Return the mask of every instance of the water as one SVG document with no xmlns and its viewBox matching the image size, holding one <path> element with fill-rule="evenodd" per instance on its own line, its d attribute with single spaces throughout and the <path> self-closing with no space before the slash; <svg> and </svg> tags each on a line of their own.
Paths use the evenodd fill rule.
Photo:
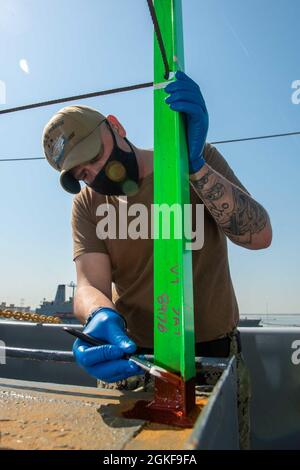
<svg viewBox="0 0 300 470">
<path fill-rule="evenodd" d="M 300 327 L 300 313 L 296 314 L 274 314 L 270 313 L 268 314 L 241 314 L 241 319 L 261 319 L 261 323 L 260 325 L 265 327 L 284 326 L 292 327 L 292 326 L 296 327 Z"/>
</svg>

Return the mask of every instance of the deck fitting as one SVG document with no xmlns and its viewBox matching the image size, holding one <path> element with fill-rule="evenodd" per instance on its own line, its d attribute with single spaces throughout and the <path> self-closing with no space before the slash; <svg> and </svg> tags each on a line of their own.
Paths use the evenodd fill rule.
<svg viewBox="0 0 300 470">
<path fill-rule="evenodd" d="M 187 427 L 193 427 L 198 414 L 192 412 L 196 410 L 195 391 L 195 379 L 193 378 L 186 382 L 181 379 L 178 380 L 177 384 L 173 383 L 167 383 L 159 379 L 155 379 L 155 395 L 153 401 L 138 401 L 131 410 L 124 412 L 123 416 L 130 419 L 140 419 L 148 421 L 172 426 Z"/>
</svg>

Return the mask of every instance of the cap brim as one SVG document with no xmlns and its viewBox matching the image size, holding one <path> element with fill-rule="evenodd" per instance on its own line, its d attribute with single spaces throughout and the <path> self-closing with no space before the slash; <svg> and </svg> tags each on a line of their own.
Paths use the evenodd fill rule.
<svg viewBox="0 0 300 470">
<path fill-rule="evenodd" d="M 63 189 L 72 194 L 78 194 L 81 190 L 81 186 L 79 182 L 70 172 L 70 171 L 63 170 L 60 175 L 60 183 L 63 188 Z"/>
<path fill-rule="evenodd" d="M 68 171 L 78 165 L 89 162 L 92 159 L 96 157 L 99 153 L 101 149 L 102 143 L 100 138 L 99 125 L 92 133 L 82 140 L 69 152 L 64 161 L 62 166 L 62 170 Z"/>
<path fill-rule="evenodd" d="M 76 194 L 80 192 L 81 188 L 79 181 L 74 178 L 70 171 L 72 169 L 78 165 L 86 163 L 97 156 L 100 152 L 102 143 L 101 142 L 99 130 L 99 124 L 95 130 L 88 136 L 80 142 L 70 151 L 65 160 L 63 164 L 63 168 L 61 172 L 60 178 L 60 182 L 63 188 L 68 192 L 72 194 Z"/>
</svg>

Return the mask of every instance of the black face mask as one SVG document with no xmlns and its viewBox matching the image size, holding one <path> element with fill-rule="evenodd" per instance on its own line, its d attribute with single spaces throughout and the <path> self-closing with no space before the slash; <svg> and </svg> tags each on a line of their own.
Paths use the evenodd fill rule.
<svg viewBox="0 0 300 470">
<path fill-rule="evenodd" d="M 97 192 L 106 195 L 127 195 L 129 196 L 134 194 L 138 191 L 139 173 L 136 156 L 132 146 L 129 141 L 125 138 L 124 139 L 131 148 L 131 152 L 126 152 L 118 147 L 115 136 L 111 128 L 109 123 L 107 123 L 113 138 L 114 146 L 111 154 L 104 166 L 99 172 L 92 183 L 87 185 Z"/>
</svg>

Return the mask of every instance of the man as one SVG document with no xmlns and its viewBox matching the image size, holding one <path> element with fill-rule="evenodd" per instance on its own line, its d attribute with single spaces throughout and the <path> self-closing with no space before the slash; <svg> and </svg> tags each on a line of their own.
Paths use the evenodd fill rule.
<svg viewBox="0 0 300 470">
<path fill-rule="evenodd" d="M 75 315 L 85 326 L 85 332 L 106 342 L 105 346 L 91 347 L 79 340 L 75 341 L 73 349 L 77 362 L 92 375 L 105 382 L 116 382 L 143 373 L 136 365 L 124 358 L 125 353 L 153 351 L 153 241 L 149 239 L 104 237 L 102 224 L 105 206 L 120 215 L 120 206 L 126 205 L 128 214 L 136 203 L 144 204 L 149 210 L 153 199 L 153 152 L 136 147 L 126 139 L 126 131 L 118 120 L 111 115 L 106 118 L 95 110 L 82 106 L 71 106 L 63 109 L 50 120 L 44 131 L 43 141 L 46 158 L 53 167 L 61 172 L 60 181 L 65 190 L 78 195 L 74 198 L 72 218 L 74 254 L 77 272 L 77 290 L 75 300 Z M 239 416 L 241 427 L 241 446 L 247 449 L 249 436 L 248 421 L 248 400 L 247 377 L 241 378 L 245 371 L 240 353 L 240 342 L 236 328 L 238 321 L 238 308 L 229 271 L 226 236 L 239 246 L 250 249 L 265 249 L 271 244 L 272 232 L 269 217 L 265 209 L 251 197 L 219 152 L 206 142 L 208 127 L 208 115 L 205 103 L 198 85 L 182 72 L 176 72 L 176 79 L 165 88 L 167 94 L 166 103 L 173 111 L 185 113 L 189 154 L 190 192 L 193 214 L 192 221 L 195 226 L 195 206 L 204 203 L 204 244 L 202 249 L 193 251 L 193 267 L 196 355 L 222 357 L 237 355 L 239 400 Z M 115 303 L 112 299 L 112 281 L 119 296 Z M 117 234 L 123 223 L 121 218 L 117 222 Z M 81 191 L 79 180 L 83 180 L 86 185 Z M 171 183 L 166 174 L 166 185 Z"/>
</svg>

